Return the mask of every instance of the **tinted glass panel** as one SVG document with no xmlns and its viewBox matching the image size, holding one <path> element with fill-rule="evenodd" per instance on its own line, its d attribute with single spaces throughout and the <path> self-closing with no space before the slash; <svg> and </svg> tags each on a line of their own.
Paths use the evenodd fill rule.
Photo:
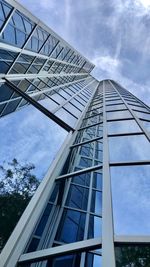
<svg viewBox="0 0 150 267">
<path fill-rule="evenodd" d="M 146 166 L 142 166 L 116 167 L 111 167 L 111 177 L 112 189 L 113 211 L 115 234 L 120 235 L 150 235 L 150 227 L 149 223 L 150 217 L 150 165 Z"/>
<path fill-rule="evenodd" d="M 96 216 L 90 215 L 89 223 L 88 238 L 91 238 L 100 237 L 102 233 L 102 219 Z"/>
<path fill-rule="evenodd" d="M 150 158 L 150 144 L 146 137 L 143 135 L 134 135 L 136 136 L 131 136 L 113 137 L 109 138 L 110 157 L 110 161 L 116 162 L 127 161 L 145 160 L 149 160 Z"/>
<path fill-rule="evenodd" d="M 121 133 L 136 132 L 142 131 L 141 130 L 137 124 L 134 120 L 126 120 L 124 121 L 120 121 L 108 122 L 108 133 L 110 134 Z"/>
<path fill-rule="evenodd" d="M 71 210 L 65 210 L 61 219 L 61 220 L 58 231 L 56 236 L 56 240 L 66 243 L 71 243 L 76 241 L 83 240 L 85 223 L 85 214 L 83 213 Z"/>
<path fill-rule="evenodd" d="M 107 112 L 107 117 L 108 121 L 110 119 L 114 120 L 113 119 L 131 118 L 132 117 L 128 110 L 124 111 L 120 111 L 112 112 Z"/>
</svg>

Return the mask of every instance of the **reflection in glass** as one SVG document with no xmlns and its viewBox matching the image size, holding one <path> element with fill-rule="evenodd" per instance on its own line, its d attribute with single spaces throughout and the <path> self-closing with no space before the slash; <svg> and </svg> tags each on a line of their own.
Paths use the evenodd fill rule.
<svg viewBox="0 0 150 267">
<path fill-rule="evenodd" d="M 55 240 L 60 241 L 66 243 L 71 243 L 77 241 L 83 240 L 85 223 L 85 214 L 83 213 L 72 210 L 65 210 L 61 219 L 58 230 L 56 236 Z"/>
<path fill-rule="evenodd" d="M 112 120 L 126 118 L 131 118 L 132 117 L 129 111 L 127 110 L 125 111 L 121 111 L 107 112 L 107 120 Z"/>
<path fill-rule="evenodd" d="M 69 191 L 66 203 L 67 206 L 85 210 L 87 209 L 88 197 L 88 192 L 89 190 L 80 186 L 75 185 L 71 185 Z"/>
<path fill-rule="evenodd" d="M 116 262 L 116 267 L 126 267 L 130 266 L 135 267 L 149 267 L 150 265 L 150 246 L 148 245 L 132 245 L 134 246 L 128 245 L 123 245 L 115 248 Z"/>
<path fill-rule="evenodd" d="M 112 195 L 113 208 L 114 226 L 115 234 L 120 235 L 150 235 L 150 227 L 149 223 L 150 217 L 150 165 L 140 165 L 142 166 L 111 167 L 111 173 Z"/>
<path fill-rule="evenodd" d="M 99 255 L 97 255 L 93 253 L 87 253 L 86 255 L 86 259 L 85 266 L 83 267 L 102 267 L 102 257 Z"/>
<path fill-rule="evenodd" d="M 91 173 L 83 173 L 85 174 L 81 174 L 73 177 L 72 180 L 73 183 L 79 184 L 87 186 L 89 186 L 90 182 Z"/>
<path fill-rule="evenodd" d="M 102 173 L 94 172 L 93 175 L 93 187 L 99 190 L 102 190 Z"/>
<path fill-rule="evenodd" d="M 92 212 L 97 214 L 100 215 L 102 214 L 102 193 L 98 191 L 94 190 L 92 190 L 92 194 L 91 205 L 91 210 Z"/>
<path fill-rule="evenodd" d="M 92 238 L 101 237 L 102 231 L 102 220 L 101 218 L 96 216 L 90 215 L 89 223 L 88 238 Z"/>
<path fill-rule="evenodd" d="M 150 158 L 150 144 L 146 137 L 143 135 L 135 135 L 133 136 L 128 136 L 114 137 L 110 137 L 109 140 L 110 160 L 110 161 L 115 162 L 128 161 L 147 160 L 149 160 Z"/>
<path fill-rule="evenodd" d="M 137 124 L 134 120 L 123 120 L 125 121 L 120 121 L 108 122 L 108 133 L 111 134 L 123 133 L 134 132 L 138 132 L 140 131 L 141 133 L 141 130 Z"/>
</svg>

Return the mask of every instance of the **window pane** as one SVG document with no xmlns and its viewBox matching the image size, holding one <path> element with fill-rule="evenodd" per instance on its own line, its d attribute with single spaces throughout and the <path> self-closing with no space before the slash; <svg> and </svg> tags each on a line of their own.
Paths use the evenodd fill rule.
<svg viewBox="0 0 150 267">
<path fill-rule="evenodd" d="M 142 131 L 141 130 L 137 124 L 134 120 L 126 120 L 124 121 L 120 121 L 108 122 L 108 133 L 110 134 L 121 133 L 136 132 Z"/>
<path fill-rule="evenodd" d="M 75 176 L 72 178 L 72 182 L 75 183 L 83 185 L 89 186 L 90 182 L 91 173 L 86 173 L 82 174 Z"/>
<path fill-rule="evenodd" d="M 134 136 L 128 136 L 114 137 L 110 137 L 109 139 L 110 157 L 110 161 L 115 162 L 128 161 L 145 160 L 149 160 L 150 158 L 150 144 L 149 142 L 144 135 L 136 135 Z"/>
<path fill-rule="evenodd" d="M 87 253 L 86 258 L 85 266 L 83 267 L 102 267 L 102 257 L 93 253 Z"/>
<path fill-rule="evenodd" d="M 99 190 L 102 190 L 102 173 L 100 173 L 94 172 L 93 175 L 93 187 Z"/>
<path fill-rule="evenodd" d="M 58 231 L 56 235 L 56 240 L 59 241 L 66 243 L 71 243 L 77 241 L 83 240 L 85 223 L 85 214 L 83 213 L 71 210 L 65 210 L 61 219 L 61 223 L 60 223 Z"/>
<path fill-rule="evenodd" d="M 101 237 L 102 231 L 102 219 L 96 216 L 90 215 L 89 223 L 88 238 L 90 238 Z"/>
<path fill-rule="evenodd" d="M 113 119 L 111 120 L 118 119 L 127 118 L 131 118 L 132 117 L 129 111 L 127 110 L 125 111 L 121 111 L 111 112 L 107 112 L 107 120 Z"/>
<path fill-rule="evenodd" d="M 150 217 L 150 165 L 146 166 L 140 166 L 118 167 L 111 167 L 111 174 L 112 192 L 113 210 L 114 224 L 115 234 L 120 235 L 150 235 L 150 227 L 149 223 Z"/>
<path fill-rule="evenodd" d="M 66 203 L 67 206 L 74 207 L 74 208 L 86 210 L 87 209 L 88 197 L 88 192 L 89 190 L 85 188 L 79 186 L 71 185 L 69 191 Z"/>
<path fill-rule="evenodd" d="M 102 214 L 102 193 L 95 190 L 92 190 L 92 194 L 91 205 L 91 210 L 92 212 L 97 214 L 100 215 Z"/>
</svg>

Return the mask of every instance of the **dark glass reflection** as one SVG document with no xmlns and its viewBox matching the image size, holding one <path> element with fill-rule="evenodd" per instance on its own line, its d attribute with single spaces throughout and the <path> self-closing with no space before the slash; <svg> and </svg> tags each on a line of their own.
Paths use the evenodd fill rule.
<svg viewBox="0 0 150 267">
<path fill-rule="evenodd" d="M 55 258 L 48 260 L 48 262 L 46 266 L 47 267 L 75 267 L 80 266 L 80 259 L 81 255 L 79 254 L 75 254 L 77 255 L 67 255 Z"/>
<path fill-rule="evenodd" d="M 102 231 L 102 220 L 101 218 L 96 216 L 90 215 L 89 224 L 88 238 L 92 238 L 101 237 Z"/>
<path fill-rule="evenodd" d="M 61 220 L 58 231 L 56 235 L 56 240 L 59 241 L 66 243 L 71 243 L 77 241 L 83 240 L 85 223 L 85 214 L 83 213 L 71 210 L 65 210 L 61 219 Z"/>
<path fill-rule="evenodd" d="M 88 197 L 88 192 L 89 190 L 80 186 L 75 185 L 71 185 L 69 190 L 68 197 L 66 203 L 67 206 L 74 207 L 74 208 L 86 210 L 87 209 Z"/>
<path fill-rule="evenodd" d="M 123 246 L 117 247 L 115 248 L 116 262 L 116 267 L 150 267 L 150 247 L 148 244 L 147 246 L 143 245 L 129 246 L 130 245 L 126 246 L 125 245 Z"/>
<path fill-rule="evenodd" d="M 102 265 L 102 257 L 99 255 L 97 255 L 93 253 L 87 253 L 86 256 L 85 266 L 83 267 L 101 267 Z"/>
</svg>

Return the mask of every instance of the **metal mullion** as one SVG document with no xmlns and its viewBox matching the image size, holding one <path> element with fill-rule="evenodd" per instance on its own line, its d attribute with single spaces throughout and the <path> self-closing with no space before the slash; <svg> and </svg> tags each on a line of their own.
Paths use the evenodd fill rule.
<svg viewBox="0 0 150 267">
<path fill-rule="evenodd" d="M 108 146 L 107 127 L 106 107 L 105 98 L 105 83 L 103 80 L 103 185 L 102 192 L 103 190 L 102 199 L 102 204 L 103 202 L 102 211 L 102 218 L 103 216 L 102 223 L 102 241 L 103 239 L 102 248 L 102 265 L 103 267 L 108 266 L 114 267 L 116 266 L 115 261 L 114 244 L 113 221 L 112 200 L 111 183 L 110 179 L 109 160 L 109 150 Z"/>
<path fill-rule="evenodd" d="M 85 126 L 78 129 L 78 131 L 87 129 L 88 128 L 99 125 L 99 124 L 103 124 L 103 122 L 100 122 L 90 125 Z"/>
<path fill-rule="evenodd" d="M 16 10 L 16 8 L 12 7 L 12 10 L 11 8 L 10 12 L 7 17 L 3 23 L 1 28 L 0 31 L 0 37 L 2 35 L 4 31 L 7 26 L 13 15 Z"/>
<path fill-rule="evenodd" d="M 71 56 L 68 60 L 70 60 L 71 57 L 71 60 L 69 63 L 71 63 L 73 61 L 76 56 L 75 54 L 72 59 Z M 75 65 L 78 66 L 79 68 L 79 65 Z M 74 64 L 74 63 L 73 62 L 73 64 Z"/>
<path fill-rule="evenodd" d="M 53 46 L 53 48 L 49 55 L 48 56 L 47 60 L 45 62 L 42 67 L 40 71 L 43 71 L 44 67 L 45 67 L 49 60 L 56 61 L 52 58 L 51 57 L 52 53 L 54 52 L 60 42 L 61 41 L 58 41 L 55 46 L 54 48 Z M 53 62 L 50 68 L 51 68 L 54 62 Z"/>
<path fill-rule="evenodd" d="M 76 106 L 74 106 L 76 105 L 71 102 L 69 102 L 69 103 L 81 112 L 82 112 L 82 110 Z M 58 92 L 58 94 L 59 94 L 59 93 Z M 67 100 L 67 99 L 66 98 L 66 100 Z"/>
<path fill-rule="evenodd" d="M 144 245 L 150 244 L 150 235 L 143 236 L 139 235 L 126 235 L 124 236 L 120 235 L 122 236 L 118 235 L 120 236 L 115 235 L 114 240 L 115 238 L 115 243 L 116 245 L 118 244 L 122 244 L 120 245 L 124 244 L 137 245 L 141 244 Z"/>
<path fill-rule="evenodd" d="M 72 52 L 69 57 L 68 60 L 70 59 L 74 52 L 74 51 L 70 49 L 71 53 Z M 65 62 L 69 63 L 66 59 L 65 61 L 65 57 L 66 57 L 65 55 L 64 60 Z"/>
<path fill-rule="evenodd" d="M 88 117 L 85 117 L 84 120 L 92 118 L 100 115 L 104 113 L 102 112 L 95 114 Z"/>
<path fill-rule="evenodd" d="M 137 112 L 146 114 L 150 115 L 150 112 L 146 111 L 144 111 L 138 110 L 134 108 L 130 108 L 134 111 L 138 111 Z"/>
<path fill-rule="evenodd" d="M 78 117 L 74 115 L 71 111 L 68 110 L 64 107 L 62 107 L 63 109 L 76 119 L 78 120 Z M 55 115 L 55 112 L 54 113 Z"/>
<path fill-rule="evenodd" d="M 150 142 L 150 134 L 145 128 L 142 124 L 140 120 L 135 113 L 130 107 L 126 101 L 124 99 L 119 92 L 118 93 L 120 96 L 125 105 L 129 111 L 130 113 L 133 117 L 137 123 L 138 125 L 141 129 L 145 135 L 149 142 Z M 109 81 L 116 91 L 118 91 L 116 87 L 110 82 L 112 81 Z"/>
<path fill-rule="evenodd" d="M 23 43 L 23 47 L 21 49 L 20 53 L 17 55 L 12 64 L 8 70 L 6 74 L 7 75 L 8 75 L 14 66 L 18 59 L 22 53 L 22 52 L 24 49 L 26 45 L 32 36 L 36 29 L 37 29 L 38 25 L 35 25 L 28 36 L 24 44 Z M 30 67 L 31 65 L 33 63 L 30 63 Z"/>
<path fill-rule="evenodd" d="M 76 252 L 81 252 L 85 250 L 93 250 L 99 248 L 101 244 L 102 243 L 101 238 L 95 238 L 91 239 L 80 241 L 73 243 L 67 244 L 60 246 L 55 247 L 41 250 L 35 252 L 25 253 L 27 254 L 22 254 L 19 260 L 18 259 L 18 263 L 27 263 L 35 262 L 48 259 L 51 256 L 59 256 Z"/>
<path fill-rule="evenodd" d="M 150 119 L 140 118 L 141 122 L 142 121 L 150 122 Z"/>
<path fill-rule="evenodd" d="M 53 113 L 56 113 L 59 109 L 63 107 L 74 98 L 77 96 L 78 96 L 79 93 L 83 90 L 84 90 L 84 89 L 87 85 L 86 86 L 82 88 L 78 91 L 72 95 L 72 96 L 65 101 L 64 101 L 57 107 L 53 110 Z M 90 81 L 88 85 L 94 82 L 93 79 L 91 82 Z M 87 78 L 90 79 L 90 77 Z"/>
<path fill-rule="evenodd" d="M 121 118 L 111 119 L 107 119 L 107 122 L 122 121 L 127 120 L 134 120 L 134 118 L 132 117 L 124 117 L 126 118 Z"/>
<path fill-rule="evenodd" d="M 87 206 L 86 219 L 85 224 L 84 235 L 84 239 L 88 239 L 89 222 L 90 220 L 90 210 L 92 195 L 92 190 L 93 176 L 93 172 L 91 172 L 90 177 L 90 182 L 88 194 L 88 202 Z M 83 252 L 81 256 L 81 260 L 80 267 L 81 267 L 85 265 L 85 258 L 86 254 L 84 253 Z"/>
<path fill-rule="evenodd" d="M 86 115 L 89 115 L 89 113 L 93 113 L 93 110 L 94 112 L 98 110 L 98 113 L 94 113 L 94 115 L 90 115 L 92 116 L 96 115 L 95 116 L 100 114 L 101 112 L 102 114 L 102 108 L 99 113 L 99 108 L 89 111 L 87 111 Z M 88 116 L 87 118 L 89 118 Z"/>
<path fill-rule="evenodd" d="M 27 73 L 30 68 L 35 61 L 38 57 L 38 55 L 34 57 L 31 63 L 27 69 L 25 73 Z M 40 52 L 49 38 L 50 37 L 50 33 L 47 38 L 45 40 L 43 44 L 39 50 L 38 53 L 40 53 Z M 40 69 L 40 71 L 41 71 L 41 70 Z"/>
<path fill-rule="evenodd" d="M 76 73 L 62 74 L 55 74 L 40 73 L 36 74 L 13 74 L 1 75 L 1 78 L 6 78 L 10 80 L 19 80 L 28 79 L 43 78 L 51 78 L 55 77 L 53 78 L 57 77 L 55 78 L 59 77 L 61 78 L 66 77 L 79 76 L 77 77 L 83 76 L 83 73 L 78 74 L 80 73 L 74 74 Z M 88 77 L 88 75 L 84 75 L 85 77 L 81 79 L 84 79 Z M 77 83 L 77 80 L 76 81 Z"/>
<path fill-rule="evenodd" d="M 86 214 L 87 212 L 87 210 L 83 210 L 82 208 L 80 209 L 81 208 L 77 208 L 70 206 L 64 205 L 62 206 L 64 210 L 65 209 L 75 211 Z M 78 186 L 78 185 L 77 184 L 77 186 Z"/>
<path fill-rule="evenodd" d="M 71 181 L 69 180 L 70 181 L 66 181 L 68 180 L 64 181 L 64 183 L 68 183 L 64 185 L 65 190 L 64 191 L 64 195 L 62 197 L 62 202 L 58 212 L 57 216 L 53 230 L 53 232 L 50 238 L 49 246 L 52 246 L 54 242 L 56 234 L 60 224 L 60 222 L 62 218 L 63 213 L 65 208 L 65 203 L 67 199 L 68 194 L 70 187 Z M 56 208 L 58 205 L 57 203 Z M 43 238 L 44 240 L 44 237 Z"/>
<path fill-rule="evenodd" d="M 46 89 L 42 90 L 42 92 L 43 94 L 51 91 L 56 90 L 59 88 L 62 89 L 64 87 L 71 85 L 73 83 L 75 83 L 75 81 L 67 83 L 60 85 L 55 85 L 57 86 L 49 87 L 47 84 L 47 88 L 49 89 Z M 31 95 L 34 96 L 35 96 L 39 94 L 39 92 L 36 92 Z M 79 80 L 83 80 L 86 78 L 83 78 Z"/>
<path fill-rule="evenodd" d="M 129 110 L 127 108 L 123 108 L 123 109 L 110 110 L 107 110 L 107 113 L 116 112 Z"/>
<path fill-rule="evenodd" d="M 129 136 L 140 135 L 144 135 L 144 133 L 142 132 L 129 132 L 125 133 L 120 133 L 112 134 L 108 134 L 108 137 L 114 137 L 125 136 Z"/>
<path fill-rule="evenodd" d="M 74 182 L 71 181 L 71 185 L 79 186 L 83 188 L 89 189 L 89 186 L 84 185 L 80 184 L 78 184 Z"/>
<path fill-rule="evenodd" d="M 68 55 L 71 50 L 70 48 L 68 51 L 64 56 L 62 60 L 64 60 L 67 55 Z"/>
<path fill-rule="evenodd" d="M 139 102 L 139 105 L 135 104 L 130 103 L 132 104 L 128 103 L 130 106 L 141 107 L 143 107 Z M 144 108 L 145 108 L 146 107 L 144 107 Z"/>
<path fill-rule="evenodd" d="M 19 97 L 11 98 L 7 100 L 0 102 L 0 105 L 9 103 L 14 101 L 15 100 L 23 98 L 20 96 Z"/>
<path fill-rule="evenodd" d="M 98 164 L 100 165 L 97 165 L 90 167 L 82 169 L 78 171 L 67 173 L 63 175 L 57 177 L 56 180 L 57 181 L 61 179 L 67 179 L 72 177 L 75 176 L 86 173 L 87 172 L 89 172 L 97 170 L 102 168 L 102 164 Z"/>
<path fill-rule="evenodd" d="M 97 138 L 87 140 L 87 141 L 82 142 L 80 143 L 74 144 L 70 147 L 72 148 L 80 146 L 86 144 L 99 140 L 103 139 L 101 138 L 103 137 L 95 137 Z"/>
<path fill-rule="evenodd" d="M 142 165 L 150 165 L 150 160 L 142 160 L 140 161 L 131 161 L 127 162 L 129 161 L 125 162 L 111 162 L 108 164 L 112 167 L 123 166 L 127 166 Z"/>
<path fill-rule="evenodd" d="M 64 48 L 60 43 L 59 43 L 62 47 L 57 56 L 56 55 L 56 59 L 57 59 L 59 55 L 60 55 Z M 53 54 L 54 50 L 51 54 L 51 55 L 53 59 Z M 57 50 L 57 47 L 56 48 Z"/>
<path fill-rule="evenodd" d="M 86 112 L 88 113 L 92 112 L 98 109 L 102 110 L 103 106 L 102 106 L 92 109 L 90 109 Z"/>
<path fill-rule="evenodd" d="M 99 104 L 94 104 L 89 107 L 93 107 L 92 108 L 96 106 L 98 107 L 94 108 L 95 109 L 100 108 L 102 103 L 101 101 Z"/>
<path fill-rule="evenodd" d="M 133 98 L 137 100 L 137 102 L 141 103 L 141 104 L 150 110 L 150 107 L 147 105 L 142 101 L 135 96 L 130 92 L 130 93 L 133 97 Z M 125 88 L 120 85 L 119 83 L 115 82 L 116 84 L 122 88 L 127 92 L 128 92 Z"/>
<path fill-rule="evenodd" d="M 106 104 L 106 107 L 111 106 L 123 105 L 124 103 L 123 102 L 121 103 L 110 104 Z"/>
</svg>

